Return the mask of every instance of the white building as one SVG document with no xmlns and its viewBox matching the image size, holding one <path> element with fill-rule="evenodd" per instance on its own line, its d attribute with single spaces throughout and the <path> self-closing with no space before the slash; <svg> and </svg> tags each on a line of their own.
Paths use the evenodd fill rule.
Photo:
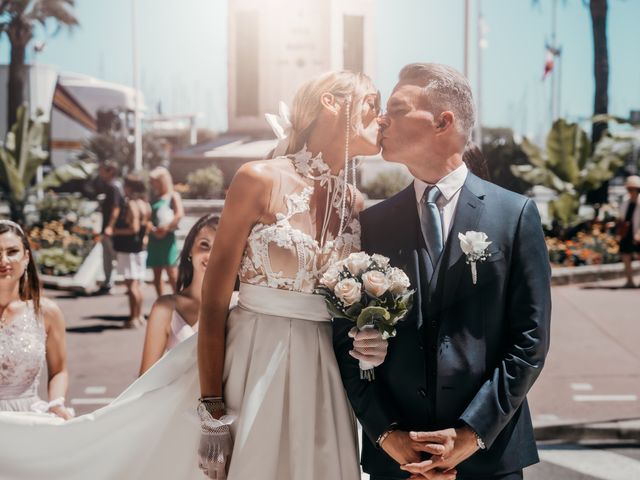
<svg viewBox="0 0 640 480">
<path fill-rule="evenodd" d="M 252 132 L 268 130 L 263 114 L 277 112 L 278 101 L 283 100 L 290 105 L 295 92 L 303 82 L 323 72 L 344 69 L 361 72 L 374 76 L 374 24 L 375 0 L 228 0 L 229 27 L 228 108 L 229 130 L 233 132 L 243 131 Z"/>
<path fill-rule="evenodd" d="M 114 109 L 133 111 L 135 104 L 135 91 L 127 86 L 103 81 L 87 75 L 65 72 L 60 74 L 55 67 L 40 64 L 27 66 L 27 80 L 24 93 L 31 117 L 35 117 L 38 110 L 50 123 L 50 131 L 51 165 L 57 167 L 67 163 L 82 151 L 84 142 L 97 131 L 97 118 L 99 112 Z M 7 131 L 7 97 L 8 65 L 0 65 L 0 139 L 4 139 Z M 144 99 L 140 92 L 138 96 L 139 109 L 144 110 Z"/>
</svg>

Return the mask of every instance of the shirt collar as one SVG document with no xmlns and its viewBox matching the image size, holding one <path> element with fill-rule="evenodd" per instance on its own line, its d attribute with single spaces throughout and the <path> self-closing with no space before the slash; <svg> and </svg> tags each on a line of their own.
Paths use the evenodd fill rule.
<svg viewBox="0 0 640 480">
<path fill-rule="evenodd" d="M 436 185 L 447 202 L 461 189 L 465 182 L 468 174 L 468 168 L 463 162 L 460 166 L 437 182 Z M 414 187 L 417 201 L 420 203 L 424 194 L 425 190 L 433 185 L 425 182 L 415 177 L 414 182 Z"/>
</svg>

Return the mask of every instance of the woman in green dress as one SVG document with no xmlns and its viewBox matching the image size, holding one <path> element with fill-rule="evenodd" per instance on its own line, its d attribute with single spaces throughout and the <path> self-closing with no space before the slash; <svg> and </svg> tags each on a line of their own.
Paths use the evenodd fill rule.
<svg viewBox="0 0 640 480">
<path fill-rule="evenodd" d="M 153 227 L 149 237 L 147 266 L 153 269 L 154 277 L 154 285 L 158 296 L 163 295 L 163 283 L 162 279 L 163 271 L 167 272 L 172 291 L 176 294 L 177 272 L 177 262 L 179 254 L 175 232 L 181 219 L 185 215 L 180 195 L 174 191 L 172 178 L 168 170 L 163 167 L 157 167 L 150 174 L 150 183 L 155 196 L 152 206 L 152 219 Z"/>
</svg>

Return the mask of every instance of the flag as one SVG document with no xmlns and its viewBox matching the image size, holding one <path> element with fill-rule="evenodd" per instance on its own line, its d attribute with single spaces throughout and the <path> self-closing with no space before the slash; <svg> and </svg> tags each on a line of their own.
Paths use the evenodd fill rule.
<svg viewBox="0 0 640 480">
<path fill-rule="evenodd" d="M 545 51 L 545 59 L 544 70 L 542 78 L 543 81 L 551 74 L 554 68 L 555 61 L 555 57 L 559 57 L 562 51 L 558 48 L 554 48 L 546 44 Z"/>
</svg>

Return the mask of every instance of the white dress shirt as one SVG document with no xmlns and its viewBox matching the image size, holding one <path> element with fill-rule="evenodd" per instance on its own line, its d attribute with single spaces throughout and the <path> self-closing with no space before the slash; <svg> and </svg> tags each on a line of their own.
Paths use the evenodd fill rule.
<svg viewBox="0 0 640 480">
<path fill-rule="evenodd" d="M 443 229 L 443 239 L 445 246 L 452 226 L 460 192 L 466 180 L 468 173 L 467 165 L 463 163 L 459 167 L 437 182 L 435 186 L 440 190 L 441 194 L 436 203 L 437 203 L 441 216 Z M 425 182 L 415 177 L 414 183 L 417 205 L 421 223 L 423 223 L 421 203 L 425 190 L 433 185 Z"/>
</svg>

